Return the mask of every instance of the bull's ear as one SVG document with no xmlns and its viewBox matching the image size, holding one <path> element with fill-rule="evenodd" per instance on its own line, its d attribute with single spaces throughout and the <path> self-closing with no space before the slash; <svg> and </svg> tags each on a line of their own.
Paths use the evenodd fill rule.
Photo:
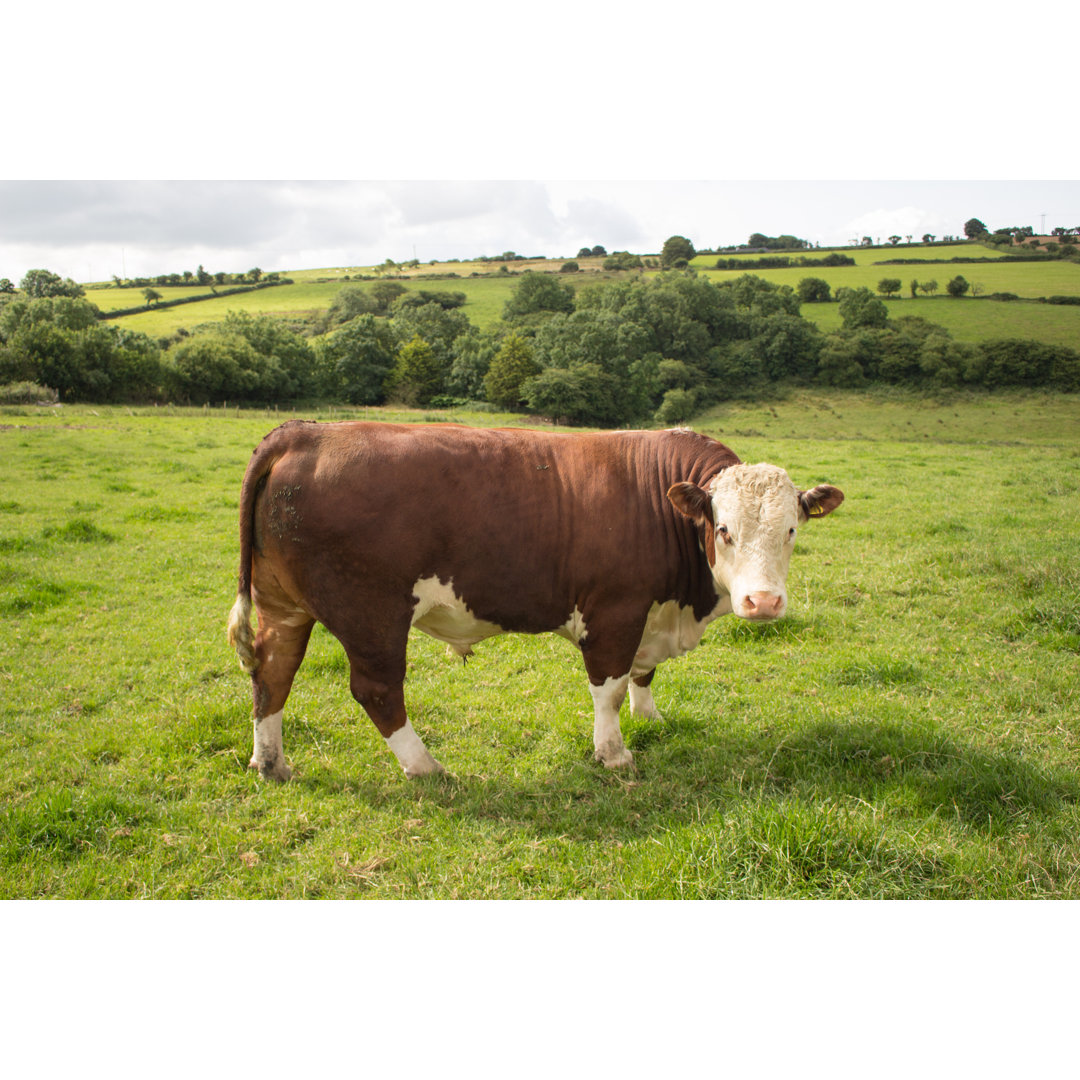
<svg viewBox="0 0 1080 1080">
<path fill-rule="evenodd" d="M 844 501 L 844 496 L 841 490 L 831 485 L 819 485 L 808 491 L 798 491 L 799 509 L 799 517 L 801 521 L 827 515 L 837 508 Z"/>
<path fill-rule="evenodd" d="M 670 487 L 667 493 L 667 497 L 679 512 L 692 520 L 697 524 L 712 522 L 712 512 L 711 501 L 708 495 L 701 487 L 689 482 L 679 482 Z"/>
</svg>

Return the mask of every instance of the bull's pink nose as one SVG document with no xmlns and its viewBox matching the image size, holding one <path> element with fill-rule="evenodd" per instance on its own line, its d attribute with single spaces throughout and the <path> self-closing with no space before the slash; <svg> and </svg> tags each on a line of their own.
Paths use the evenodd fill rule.
<svg viewBox="0 0 1080 1080">
<path fill-rule="evenodd" d="M 780 594 L 764 592 L 758 592 L 745 596 L 741 602 L 739 614 L 748 619 L 764 620 L 777 618 L 782 615 L 785 605 L 785 598 Z"/>
</svg>

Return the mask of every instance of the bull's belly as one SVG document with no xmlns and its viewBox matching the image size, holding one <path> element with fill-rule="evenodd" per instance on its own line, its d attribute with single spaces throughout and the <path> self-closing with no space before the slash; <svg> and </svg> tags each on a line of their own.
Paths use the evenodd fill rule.
<svg viewBox="0 0 1080 1080">
<path fill-rule="evenodd" d="M 436 576 L 419 580 L 412 590 L 417 602 L 410 622 L 413 627 L 447 644 L 462 656 L 469 655 L 472 646 L 485 639 L 506 632 L 508 628 L 477 617 L 462 598 L 455 593 L 452 582 L 442 583 Z M 630 674 L 635 676 L 647 674 L 663 661 L 683 655 L 697 646 L 706 628 L 715 618 L 732 610 L 730 598 L 725 596 L 703 619 L 696 618 L 691 608 L 681 606 L 675 601 L 652 604 Z M 588 624 L 576 607 L 564 624 L 550 628 L 579 647 L 588 638 Z"/>
<path fill-rule="evenodd" d="M 692 608 L 680 606 L 676 601 L 654 604 L 650 610 L 640 644 L 634 659 L 631 676 L 639 676 L 647 674 L 663 661 L 683 655 L 696 647 L 699 643 L 707 626 L 716 618 L 732 610 L 730 597 L 722 597 L 716 607 L 702 619 L 696 618 Z"/>
<path fill-rule="evenodd" d="M 413 627 L 447 644 L 462 656 L 469 655 L 472 645 L 482 640 L 505 632 L 502 626 L 476 617 L 462 598 L 456 595 L 451 582 L 444 584 L 436 577 L 422 578 L 414 585 L 413 594 L 417 600 L 410 623 Z"/>
</svg>

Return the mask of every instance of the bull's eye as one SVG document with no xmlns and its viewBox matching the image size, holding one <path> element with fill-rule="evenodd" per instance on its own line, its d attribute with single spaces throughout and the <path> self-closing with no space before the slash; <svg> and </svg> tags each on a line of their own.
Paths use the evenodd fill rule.
<svg viewBox="0 0 1080 1080">
<path fill-rule="evenodd" d="M 718 528 L 718 532 L 725 544 L 733 544 L 733 540 L 726 525 L 720 525 Z"/>
<path fill-rule="evenodd" d="M 795 527 L 791 527 L 789 530 L 788 537 L 789 540 L 793 540 L 796 535 L 796 531 L 797 531 Z"/>
</svg>

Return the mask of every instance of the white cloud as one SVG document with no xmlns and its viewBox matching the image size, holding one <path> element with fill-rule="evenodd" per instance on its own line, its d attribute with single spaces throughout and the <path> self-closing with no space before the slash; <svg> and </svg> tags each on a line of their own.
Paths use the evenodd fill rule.
<svg viewBox="0 0 1080 1080">
<path fill-rule="evenodd" d="M 862 214 L 845 223 L 841 228 L 844 242 L 859 241 L 864 236 L 871 236 L 875 241 L 884 240 L 893 235 L 912 236 L 915 241 L 921 241 L 922 236 L 927 233 L 933 234 L 939 239 L 946 235 L 962 235 L 962 225 L 943 217 L 940 213 L 912 206 L 906 206 L 893 209 L 875 209 Z"/>
</svg>

